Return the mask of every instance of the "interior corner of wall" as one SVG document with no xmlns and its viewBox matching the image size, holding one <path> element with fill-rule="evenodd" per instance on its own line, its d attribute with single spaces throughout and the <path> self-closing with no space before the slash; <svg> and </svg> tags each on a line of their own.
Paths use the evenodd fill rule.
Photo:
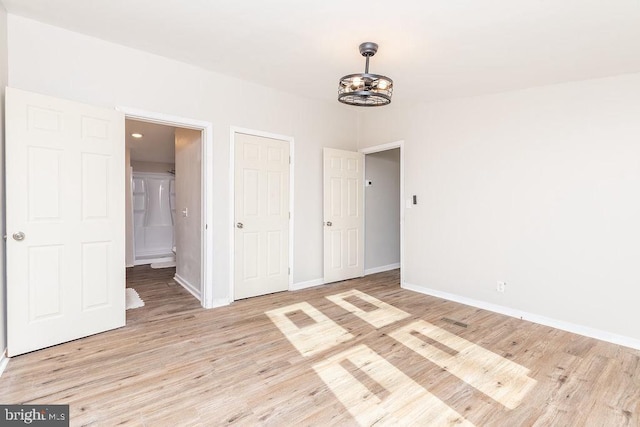
<svg viewBox="0 0 640 427">
<path fill-rule="evenodd" d="M 362 136 L 362 130 L 361 132 L 363 117 L 363 112 L 361 111 L 356 111 L 356 149 L 360 149 L 363 145 Z"/>
</svg>

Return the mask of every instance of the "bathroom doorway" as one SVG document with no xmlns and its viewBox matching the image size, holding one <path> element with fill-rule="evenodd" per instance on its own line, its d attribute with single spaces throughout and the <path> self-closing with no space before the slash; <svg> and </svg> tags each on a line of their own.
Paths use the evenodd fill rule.
<svg viewBox="0 0 640 427">
<path fill-rule="evenodd" d="M 127 193 L 132 208 L 127 213 L 132 224 L 127 230 L 126 262 L 128 267 L 136 265 L 149 265 L 153 268 L 166 268 L 175 267 L 176 200 L 175 185 L 175 139 L 176 127 L 126 119 L 125 124 L 126 145 L 125 166 L 127 173 L 126 181 L 131 187 Z"/>
<path fill-rule="evenodd" d="M 141 274 L 156 278 L 158 271 L 163 271 L 162 277 L 169 277 L 195 297 L 203 307 L 211 307 L 211 292 L 210 273 L 203 261 L 210 247 L 210 231 L 207 226 L 210 210 L 205 188 L 209 171 L 207 165 L 207 144 L 211 138 L 212 129 L 209 123 L 169 117 L 152 113 L 141 113 L 120 109 L 125 112 L 126 168 L 126 253 L 127 277 L 132 273 L 139 279 Z"/>
</svg>

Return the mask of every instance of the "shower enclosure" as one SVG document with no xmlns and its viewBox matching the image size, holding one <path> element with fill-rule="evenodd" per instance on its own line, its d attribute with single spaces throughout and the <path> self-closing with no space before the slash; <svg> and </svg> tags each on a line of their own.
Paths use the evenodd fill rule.
<svg viewBox="0 0 640 427">
<path fill-rule="evenodd" d="M 175 236 L 175 182 L 174 175 L 170 173 L 134 172 L 132 189 L 133 197 L 133 217 L 134 239 L 135 265 L 147 264 L 171 261 L 175 260 L 174 248 Z"/>
</svg>

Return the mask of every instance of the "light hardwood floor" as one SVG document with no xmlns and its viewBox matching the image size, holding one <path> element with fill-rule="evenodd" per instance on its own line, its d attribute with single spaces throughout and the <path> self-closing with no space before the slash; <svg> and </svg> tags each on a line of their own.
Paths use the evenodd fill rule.
<svg viewBox="0 0 640 427">
<path fill-rule="evenodd" d="M 13 358 L 0 379 L 0 403 L 70 404 L 71 425 L 145 425 L 149 426 L 226 425 L 356 425 L 378 420 L 378 426 L 396 421 L 401 425 L 552 426 L 640 426 L 640 351 L 626 348 L 401 289 L 398 270 L 302 291 L 281 293 L 239 301 L 227 307 L 204 311 L 196 300 L 172 280 L 173 269 L 153 270 L 143 266 L 128 270 L 128 286 L 136 288 L 146 307 L 127 311 L 127 327 Z M 325 333 L 303 334 L 322 322 Z M 288 306 L 305 302 L 296 308 L 286 314 Z M 387 303 L 385 312 L 377 301 Z"/>
</svg>

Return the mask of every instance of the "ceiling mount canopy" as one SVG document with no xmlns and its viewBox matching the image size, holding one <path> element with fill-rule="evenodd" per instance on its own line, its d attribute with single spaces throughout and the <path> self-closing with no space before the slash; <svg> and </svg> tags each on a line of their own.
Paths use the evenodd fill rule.
<svg viewBox="0 0 640 427">
<path fill-rule="evenodd" d="M 357 106 L 363 106 L 367 107 L 388 105 L 391 101 L 393 89 L 393 80 L 385 76 L 369 73 L 369 58 L 375 55 L 378 49 L 378 44 L 371 42 L 366 42 L 359 45 L 360 54 L 366 58 L 365 73 L 350 74 L 342 77 L 339 82 L 338 99 L 341 103 Z"/>
</svg>

